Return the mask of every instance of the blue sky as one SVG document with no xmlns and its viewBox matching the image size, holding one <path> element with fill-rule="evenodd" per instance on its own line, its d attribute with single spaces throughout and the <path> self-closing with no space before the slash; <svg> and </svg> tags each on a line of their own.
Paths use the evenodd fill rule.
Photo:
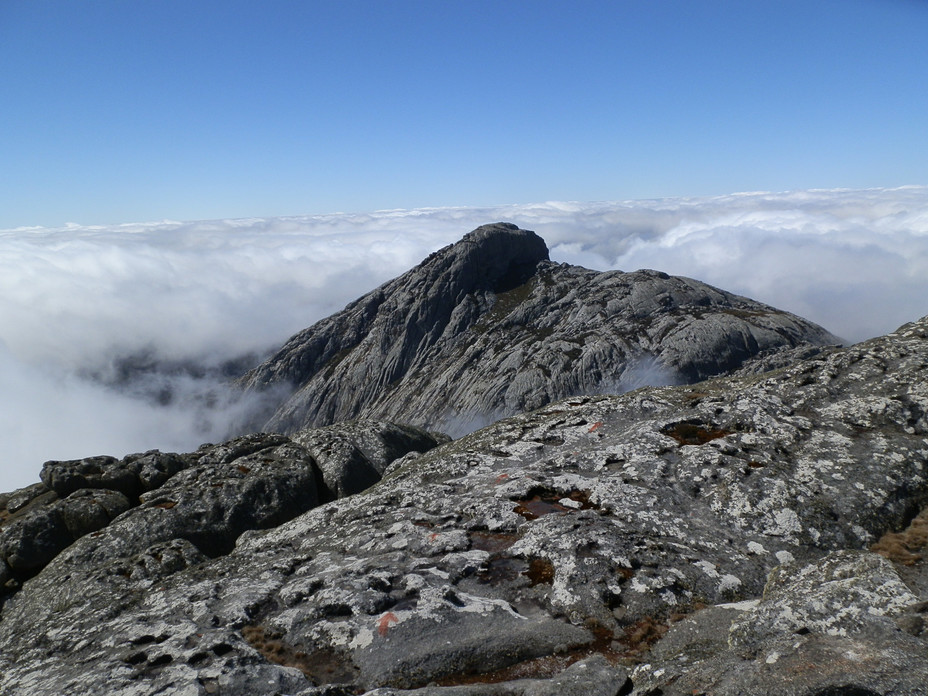
<svg viewBox="0 0 928 696">
<path fill-rule="evenodd" d="M 0 228 L 304 214 L 432 206 L 484 206 L 552 200 L 615 200 L 724 194 L 739 191 L 887 187 L 928 182 L 928 3 L 924 0 L 651 0 L 596 2 L 391 0 L 375 1 L 2 0 L 0 4 Z"/>
</svg>

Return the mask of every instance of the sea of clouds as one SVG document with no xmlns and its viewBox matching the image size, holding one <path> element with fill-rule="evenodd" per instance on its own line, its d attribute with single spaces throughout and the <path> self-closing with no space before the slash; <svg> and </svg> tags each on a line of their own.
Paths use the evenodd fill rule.
<svg viewBox="0 0 928 696">
<path fill-rule="evenodd" d="M 36 482 L 43 461 L 106 453 L 118 456 L 151 448 L 184 452 L 224 436 L 250 405 L 232 398 L 223 381 L 229 359 L 255 360 L 299 330 L 343 307 L 347 302 L 417 264 L 426 254 L 453 242 L 481 223 L 506 220 L 537 232 L 547 241 L 553 260 L 602 269 L 652 268 L 696 278 L 809 318 L 852 343 L 882 334 L 928 313 L 928 186 L 889 189 L 801 191 L 621 202 L 569 203 L 383 211 L 371 213 L 269 218 L 0 230 L 0 491 Z"/>
</svg>

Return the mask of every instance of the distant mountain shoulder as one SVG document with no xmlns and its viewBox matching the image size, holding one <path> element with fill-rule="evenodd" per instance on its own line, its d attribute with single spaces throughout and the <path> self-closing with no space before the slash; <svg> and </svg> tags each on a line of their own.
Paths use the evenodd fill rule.
<svg viewBox="0 0 928 696">
<path fill-rule="evenodd" d="M 820 347 L 842 342 L 821 327 L 792 314 L 693 280 L 650 270 L 600 272 L 550 261 L 545 242 L 536 234 L 505 222 L 481 226 L 456 243 L 431 255 L 413 269 L 356 300 L 341 311 L 294 335 L 275 355 L 239 379 L 245 392 L 271 395 L 267 411 L 247 427 L 287 433 L 361 417 L 400 421 L 457 435 L 489 423 L 572 395 L 621 392 L 638 386 L 689 383 L 744 368 L 760 358 L 768 365 L 777 353 L 788 352 L 807 357 Z"/>
</svg>

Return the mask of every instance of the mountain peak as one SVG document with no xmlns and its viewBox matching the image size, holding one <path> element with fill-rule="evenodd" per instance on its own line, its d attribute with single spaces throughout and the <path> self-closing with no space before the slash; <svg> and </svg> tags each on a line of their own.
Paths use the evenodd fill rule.
<svg viewBox="0 0 928 696">
<path fill-rule="evenodd" d="M 340 312 L 295 335 L 272 358 L 242 377 L 244 388 L 258 393 L 272 386 L 294 390 L 267 417 L 249 426 L 284 433 L 361 417 L 397 420 L 458 435 L 497 419 L 539 407 L 569 395 L 622 391 L 644 385 L 690 382 L 734 370 L 758 356 L 805 345 L 820 346 L 839 342 L 822 328 L 793 315 L 693 280 L 650 271 L 604 273 L 549 261 L 546 244 L 538 235 L 507 222 L 480 226 L 455 243 L 434 253 L 413 269 L 353 302 Z"/>
<path fill-rule="evenodd" d="M 477 290 L 505 291 L 523 283 L 534 273 L 538 263 L 549 260 L 549 253 L 544 240 L 532 231 L 524 230 L 511 223 L 498 222 L 481 226 L 466 235 L 458 242 L 442 249 L 426 259 L 418 268 L 431 270 L 428 276 L 448 286 L 470 292 Z"/>
</svg>

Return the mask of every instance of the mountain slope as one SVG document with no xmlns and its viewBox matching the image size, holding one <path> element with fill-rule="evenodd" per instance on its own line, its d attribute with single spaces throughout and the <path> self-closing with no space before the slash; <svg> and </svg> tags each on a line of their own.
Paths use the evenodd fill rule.
<svg viewBox="0 0 928 696">
<path fill-rule="evenodd" d="M 550 263 L 545 243 L 536 235 L 504 222 L 477 228 L 459 242 L 432 255 L 415 268 L 357 300 L 342 311 L 293 336 L 272 358 L 245 375 L 240 381 L 247 392 L 267 392 L 273 388 L 293 390 L 257 428 L 286 433 L 358 417 L 397 420 L 454 434 L 575 394 L 616 392 L 647 384 L 687 383 L 732 370 L 761 354 L 806 345 L 821 346 L 841 342 L 823 329 L 798 317 L 693 280 L 651 271 L 601 273 L 570 265 Z"/>
<path fill-rule="evenodd" d="M 150 695 L 168 693 L 247 695 L 489 696 L 754 694 L 917 696 L 928 682 L 927 562 L 919 558 L 917 533 L 883 537 L 876 547 L 886 558 L 866 550 L 885 533 L 902 531 L 928 503 L 928 316 L 884 337 L 844 349 L 832 349 L 769 374 L 712 379 L 697 385 L 639 389 L 623 395 L 575 397 L 505 420 L 468 436 L 393 460 L 376 486 L 285 520 L 272 501 L 313 494 L 310 451 L 280 435 L 255 435 L 181 458 L 189 464 L 143 495 L 143 503 L 76 541 L 6 599 L 0 615 L 0 692 L 12 696 L 82 693 Z M 360 450 L 380 450 L 353 436 Z"/>
</svg>

